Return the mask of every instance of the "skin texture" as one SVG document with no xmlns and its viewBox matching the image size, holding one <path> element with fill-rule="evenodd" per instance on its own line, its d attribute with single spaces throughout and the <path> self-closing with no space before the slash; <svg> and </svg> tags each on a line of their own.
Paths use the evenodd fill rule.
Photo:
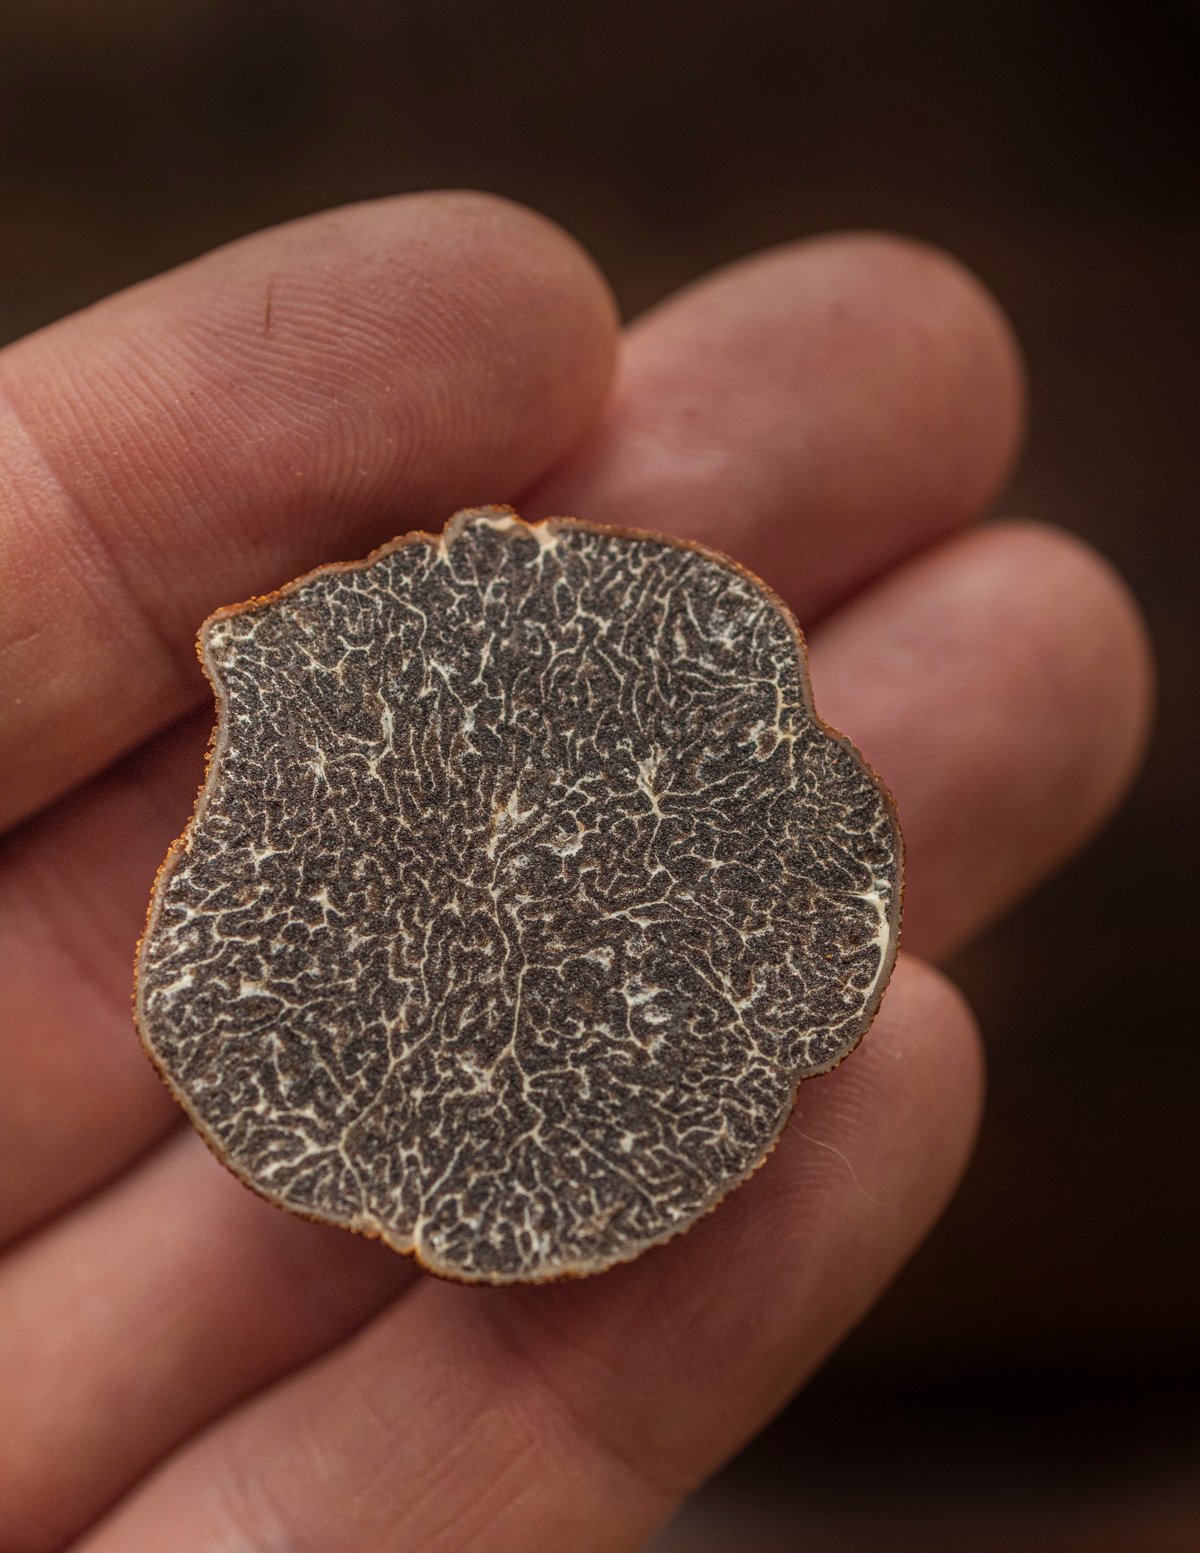
<svg viewBox="0 0 1200 1553">
<path fill-rule="evenodd" d="M 1025 524 L 959 532 L 986 506 L 1015 454 L 1021 418 L 1020 375 L 1009 332 L 983 290 L 946 257 L 892 238 L 848 236 L 789 246 L 711 277 L 635 324 L 619 344 L 604 285 L 575 245 L 538 218 L 488 197 L 455 195 L 384 201 L 252 238 L 24 342 L 0 358 L 0 663 L 6 688 L 0 727 L 6 835 L 0 855 L 0 1547 L 26 1553 L 78 1543 L 98 1553 L 255 1549 L 632 1550 L 683 1494 L 758 1429 L 874 1300 L 935 1218 L 964 1165 L 978 1114 L 981 1074 L 973 1020 L 951 987 L 921 960 L 970 935 L 1060 861 L 1113 807 L 1138 761 L 1150 697 L 1146 640 L 1126 592 L 1105 564 L 1069 537 Z M 764 1170 L 689 1235 L 599 1279 L 539 1289 L 460 1289 L 422 1278 L 385 1250 L 280 1214 L 239 1187 L 177 1123 L 129 1028 L 129 958 L 156 865 L 190 812 L 207 731 L 203 680 L 188 658 L 197 621 L 218 604 L 268 590 L 329 555 L 359 555 L 390 536 L 397 508 L 427 518 L 479 501 L 511 500 L 530 518 L 565 510 L 713 541 L 778 587 L 809 633 L 816 704 L 856 742 L 896 795 L 913 879 L 905 948 L 877 1021 L 853 1061 L 803 1091 L 798 1111 Z"/>
</svg>

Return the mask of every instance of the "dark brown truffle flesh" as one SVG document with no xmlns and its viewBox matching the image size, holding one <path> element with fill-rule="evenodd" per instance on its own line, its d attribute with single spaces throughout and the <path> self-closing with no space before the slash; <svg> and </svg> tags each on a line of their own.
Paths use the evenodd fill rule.
<svg viewBox="0 0 1200 1553">
<path fill-rule="evenodd" d="M 835 1066 L 857 1042 L 877 1007 L 896 955 L 901 843 L 890 798 L 850 744 L 815 717 L 798 626 L 778 598 L 737 564 L 695 544 L 563 518 L 528 526 L 506 507 L 460 512 L 441 535 L 409 534 L 356 565 L 326 567 L 265 598 L 217 612 L 202 628 L 199 650 L 219 703 L 208 775 L 191 825 L 161 867 L 137 961 L 136 1022 L 152 1058 L 210 1146 L 247 1184 L 281 1206 L 381 1238 L 445 1277 L 499 1283 L 597 1272 L 687 1228 L 763 1162 L 785 1124 L 799 1080 Z"/>
</svg>

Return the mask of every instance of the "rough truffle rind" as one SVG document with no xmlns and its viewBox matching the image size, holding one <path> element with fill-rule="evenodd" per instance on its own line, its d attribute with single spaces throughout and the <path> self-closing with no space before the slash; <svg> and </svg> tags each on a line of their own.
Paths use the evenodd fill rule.
<svg viewBox="0 0 1200 1553">
<path fill-rule="evenodd" d="M 326 567 L 267 598 L 216 613 L 201 630 L 200 655 L 218 697 L 218 728 L 195 819 L 161 868 L 139 954 L 135 1008 L 140 1035 L 168 1083 L 217 1154 L 248 1184 L 282 1206 L 378 1236 L 447 1277 L 500 1283 L 598 1271 L 686 1228 L 763 1162 L 787 1118 L 798 1080 L 833 1067 L 856 1043 L 876 1009 L 896 955 L 901 843 L 891 800 L 848 742 L 814 716 L 798 627 L 781 602 L 741 567 L 697 545 L 560 518 L 528 526 L 507 508 L 460 512 L 441 536 L 406 535 L 358 565 Z"/>
</svg>

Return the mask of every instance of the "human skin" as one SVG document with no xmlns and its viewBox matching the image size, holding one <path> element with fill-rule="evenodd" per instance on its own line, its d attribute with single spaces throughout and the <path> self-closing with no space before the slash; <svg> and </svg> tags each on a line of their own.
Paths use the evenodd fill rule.
<svg viewBox="0 0 1200 1553">
<path fill-rule="evenodd" d="M 569 238 L 534 214 L 486 195 L 410 196 L 330 213 L 245 240 L 56 325 L 0 353 L 0 982 L 0 1540 L 6 1553 L 278 1550 L 631 1550 L 779 1408 L 877 1298 L 938 1215 L 964 1167 L 980 1111 L 981 1061 L 972 1015 L 931 962 L 963 943 L 1077 848 L 1118 801 L 1138 762 L 1151 700 L 1148 651 L 1135 605 L 1107 564 L 1066 533 L 1024 522 L 975 528 L 1016 457 L 1023 417 L 1021 372 L 1010 330 L 981 286 L 945 255 L 898 238 L 852 234 L 789 245 L 728 268 L 675 296 L 621 334 L 604 281 Z M 475 503 L 493 501 L 692 537 L 731 553 L 782 593 L 807 631 L 819 713 L 851 737 L 895 794 L 908 846 L 904 950 L 879 1016 L 852 1060 L 801 1090 L 795 1117 L 765 1168 L 690 1234 L 602 1277 L 538 1288 L 467 1289 L 429 1279 L 382 1247 L 280 1213 L 237 1185 L 182 1123 L 132 1035 L 129 966 L 155 868 L 192 806 L 211 714 L 192 643 L 206 613 Z"/>
</svg>

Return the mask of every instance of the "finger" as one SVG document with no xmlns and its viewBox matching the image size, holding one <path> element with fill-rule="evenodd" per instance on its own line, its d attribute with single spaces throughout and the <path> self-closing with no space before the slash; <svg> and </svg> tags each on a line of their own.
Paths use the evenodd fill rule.
<svg viewBox="0 0 1200 1553">
<path fill-rule="evenodd" d="M 130 1012 L 133 949 L 144 920 L 149 886 L 170 842 L 180 834 L 190 812 L 211 720 L 201 715 L 153 741 L 0 843 L 0 1244 L 4 1244 L 126 1167 L 181 1117 L 135 1037 Z"/>
<path fill-rule="evenodd" d="M 1011 334 L 994 301 L 961 266 L 941 252 L 899 238 L 857 234 L 803 241 L 732 266 L 680 293 L 631 330 L 609 410 L 590 437 L 522 502 L 532 515 L 560 512 L 692 537 L 729 551 L 775 586 L 806 624 L 891 564 L 982 512 L 1016 455 L 1023 413 L 1022 371 Z"/>
<path fill-rule="evenodd" d="M 972 1022 L 960 1000 L 936 974 L 910 962 L 898 973 L 875 1027 L 858 1054 L 834 1074 L 804 1089 L 796 1120 L 761 1173 L 688 1236 L 602 1277 L 537 1289 L 470 1290 L 425 1281 L 354 1341 L 262 1397 L 181 1452 L 83 1544 L 89 1553 L 133 1553 L 170 1546 L 177 1553 L 295 1545 L 354 1547 L 357 1553 L 405 1547 L 501 1550 L 633 1548 L 684 1494 L 767 1419 L 873 1300 L 936 1216 L 964 1163 L 979 1101 L 979 1063 Z"/>
<path fill-rule="evenodd" d="M 904 943 L 916 952 L 936 959 L 960 945 L 1062 863 L 1101 824 L 1128 788 L 1145 747 L 1152 697 L 1152 657 L 1140 614 L 1124 583 L 1095 552 L 1063 532 L 1030 524 L 1004 524 L 956 538 L 911 562 L 831 617 L 811 636 L 810 653 L 815 699 L 823 717 L 850 735 L 896 798 L 906 845 Z"/>
<path fill-rule="evenodd" d="M 0 1266 L 0 1547 L 30 1552 L 60 1548 L 177 1440 L 222 1411 L 229 1401 L 270 1381 L 345 1337 L 416 1277 L 412 1264 L 383 1247 L 276 1211 L 221 1169 L 189 1130 L 105 1196 L 81 1208 L 49 1235 L 32 1240 Z"/>
<path fill-rule="evenodd" d="M 503 499 L 559 460 L 597 412 L 609 379 L 616 330 L 608 292 L 582 251 L 546 220 L 491 196 L 444 194 L 395 199 L 321 215 L 242 241 L 8 348 L 0 358 L 0 677 L 21 692 L 0 704 L 0 828 L 27 814 L 204 698 L 192 651 L 197 624 L 212 608 L 273 587 L 329 557 L 354 556 L 399 531 L 441 522 L 456 505 Z"/>
</svg>

